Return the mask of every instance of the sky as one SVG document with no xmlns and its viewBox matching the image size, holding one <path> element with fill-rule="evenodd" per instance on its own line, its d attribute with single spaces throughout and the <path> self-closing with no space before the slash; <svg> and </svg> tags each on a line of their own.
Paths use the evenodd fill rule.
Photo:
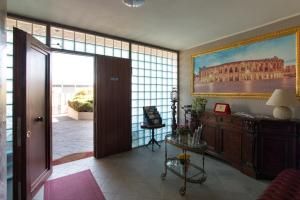
<svg viewBox="0 0 300 200">
<path fill-rule="evenodd" d="M 75 55 L 63 53 L 52 53 L 51 58 L 52 80 L 52 84 L 74 84 L 81 85 L 79 84 L 88 85 L 93 85 L 94 73 L 94 58 L 91 56 L 87 56 Z"/>
<path fill-rule="evenodd" d="M 286 36 L 282 37 L 263 41 L 254 43 L 236 48 L 232 48 L 227 50 L 216 52 L 209 54 L 205 55 L 201 55 L 195 58 L 194 59 L 195 66 L 194 73 L 199 73 L 199 68 L 204 66 L 208 67 L 222 64 L 237 61 L 258 59 L 271 58 L 275 56 L 284 59 L 285 65 L 296 64 L 296 34 Z"/>
</svg>

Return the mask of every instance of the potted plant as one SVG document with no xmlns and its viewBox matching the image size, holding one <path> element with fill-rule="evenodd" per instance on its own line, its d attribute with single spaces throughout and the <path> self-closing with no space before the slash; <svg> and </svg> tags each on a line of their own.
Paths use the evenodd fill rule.
<svg viewBox="0 0 300 200">
<path fill-rule="evenodd" d="M 79 120 L 89 120 L 93 119 L 93 94 L 92 90 L 82 90 L 78 92 L 77 92 L 72 99 L 68 101 L 68 116 L 74 119 Z"/>
<path fill-rule="evenodd" d="M 205 111 L 206 103 L 207 103 L 207 99 L 206 99 L 202 97 L 197 97 L 193 99 L 192 104 L 191 113 L 192 111 L 192 116 L 196 118 L 197 120 L 201 114 Z"/>
</svg>

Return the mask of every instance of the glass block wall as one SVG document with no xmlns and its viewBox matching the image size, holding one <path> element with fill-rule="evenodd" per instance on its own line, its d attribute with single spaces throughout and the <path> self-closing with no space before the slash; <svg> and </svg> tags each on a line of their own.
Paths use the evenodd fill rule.
<svg viewBox="0 0 300 200">
<path fill-rule="evenodd" d="M 57 49 L 62 49 L 72 51 L 103 55 L 112 56 L 116 57 L 129 58 L 129 43 L 124 41 L 117 40 L 85 33 L 62 28 L 56 27 L 51 26 L 50 30 L 51 38 L 51 47 Z"/>
<path fill-rule="evenodd" d="M 171 129 L 172 117 L 170 95 L 173 87 L 177 87 L 177 53 L 135 44 L 131 44 L 132 71 L 132 147 L 136 147 L 144 145 L 148 143 L 150 139 L 150 130 L 145 130 L 140 128 L 140 125 L 143 121 L 143 106 L 156 106 L 162 118 L 163 123 L 165 123 L 166 127 L 156 130 L 155 136 L 156 140 L 160 141 L 164 139 L 165 135 L 171 133 Z"/>
<path fill-rule="evenodd" d="M 46 42 L 46 26 L 41 24 L 34 23 L 26 21 L 7 18 L 6 26 L 7 38 L 7 95 L 6 93 L 7 103 L 6 109 L 7 117 L 7 151 L 6 149 L 7 157 L 7 167 L 8 193 L 7 191 L 8 199 L 12 199 L 12 192 L 13 162 L 13 156 L 12 158 L 13 153 L 12 140 L 13 142 L 12 134 L 13 122 L 12 118 L 13 94 L 13 27 L 16 27 L 26 32 L 32 34 L 36 38 L 45 44 Z"/>
</svg>

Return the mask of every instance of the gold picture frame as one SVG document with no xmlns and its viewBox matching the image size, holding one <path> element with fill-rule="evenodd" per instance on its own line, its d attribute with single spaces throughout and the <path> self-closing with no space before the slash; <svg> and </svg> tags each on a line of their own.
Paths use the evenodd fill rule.
<svg viewBox="0 0 300 200">
<path fill-rule="evenodd" d="M 251 98 L 264 99 L 269 98 L 272 92 L 216 92 L 212 92 L 202 91 L 204 92 L 195 91 L 195 59 L 197 58 L 215 53 L 233 49 L 257 43 L 287 36 L 291 35 L 295 35 L 295 50 L 296 48 L 295 57 L 295 91 L 297 96 L 300 97 L 299 85 L 300 83 L 300 70 L 299 72 L 300 60 L 300 27 L 294 27 L 282 30 L 259 36 L 244 40 L 232 43 L 227 45 L 212 49 L 203 51 L 196 53 L 191 56 L 191 62 L 192 66 L 191 73 L 191 95 L 194 96 L 217 97 L 236 98 Z M 200 74 L 200 66 L 199 69 L 197 82 L 201 78 L 199 74 Z"/>
</svg>

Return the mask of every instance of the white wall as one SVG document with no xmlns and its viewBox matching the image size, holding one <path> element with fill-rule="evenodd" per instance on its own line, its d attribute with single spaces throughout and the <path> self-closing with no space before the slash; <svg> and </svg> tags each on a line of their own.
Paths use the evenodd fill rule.
<svg viewBox="0 0 300 200">
<path fill-rule="evenodd" d="M 192 100 L 191 92 L 192 64 L 191 55 L 198 52 L 219 47 L 238 41 L 243 40 L 264 34 L 269 33 L 296 26 L 300 26 L 300 15 L 295 17 L 271 24 L 254 30 L 242 33 L 220 40 L 180 52 L 179 59 L 179 88 L 180 106 L 191 104 Z M 229 103 L 233 112 L 246 112 L 255 114 L 259 114 L 272 115 L 272 107 L 270 107 L 265 105 L 266 100 L 252 99 L 245 99 L 223 98 L 209 98 L 208 101 L 207 109 L 213 109 L 214 103 L 217 102 Z M 295 118 L 300 118 L 300 108 L 295 109 Z M 183 113 L 180 109 L 180 122 L 183 123 Z M 223 24 L 226 25 L 226 22 Z"/>
</svg>

